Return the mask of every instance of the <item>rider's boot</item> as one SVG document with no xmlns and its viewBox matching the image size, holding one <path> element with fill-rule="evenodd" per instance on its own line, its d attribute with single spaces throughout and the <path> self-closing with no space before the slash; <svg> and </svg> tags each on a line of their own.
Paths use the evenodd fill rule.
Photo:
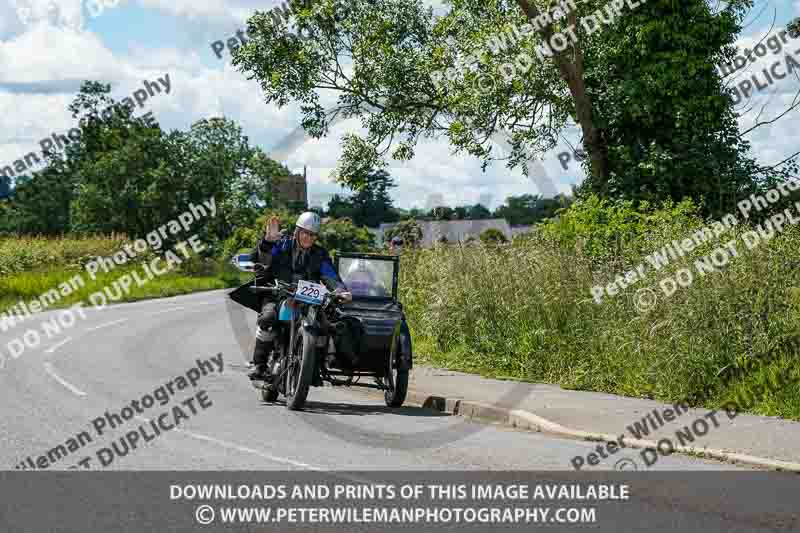
<svg viewBox="0 0 800 533">
<path fill-rule="evenodd" d="M 254 368 L 248 375 L 249 379 L 254 380 L 268 381 L 271 375 L 268 368 L 268 356 L 273 349 L 274 341 L 271 336 L 259 330 L 255 345 L 252 364 Z"/>
</svg>

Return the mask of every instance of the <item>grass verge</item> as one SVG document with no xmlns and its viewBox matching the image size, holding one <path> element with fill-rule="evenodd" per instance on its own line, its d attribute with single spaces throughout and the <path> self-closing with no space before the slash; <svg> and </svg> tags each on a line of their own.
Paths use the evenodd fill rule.
<svg viewBox="0 0 800 533">
<path fill-rule="evenodd" d="M 769 237 L 767 230 L 759 244 L 750 249 L 743 243 L 745 233 L 758 230 L 743 223 L 657 270 L 644 260 L 646 255 L 704 225 L 684 212 L 660 213 L 647 227 L 639 228 L 635 246 L 622 244 L 615 255 L 607 241 L 615 239 L 615 228 L 596 223 L 594 229 L 607 242 L 561 239 L 544 231 L 508 246 L 445 246 L 406 253 L 402 259 L 400 290 L 413 334 L 417 361 L 494 378 L 508 378 L 554 384 L 567 388 L 674 402 L 690 398 L 702 398 L 701 406 L 716 408 L 745 391 L 756 396 L 748 412 L 800 420 L 800 366 L 797 352 L 789 352 L 754 371 L 739 373 L 739 378 L 723 382 L 718 375 L 731 369 L 740 369 L 800 335 L 800 228 L 791 225 Z M 608 283 L 645 261 L 647 278 L 598 303 L 593 300 L 591 288 Z M 707 257 L 731 239 L 738 254 L 710 272 L 700 273 L 696 261 Z M 693 272 L 693 282 L 667 296 L 659 283 L 675 276 L 682 268 Z M 765 379 L 783 370 L 791 374 L 782 389 L 763 392 Z M 655 302 L 645 310 L 637 296 L 642 289 L 653 291 Z"/>
</svg>

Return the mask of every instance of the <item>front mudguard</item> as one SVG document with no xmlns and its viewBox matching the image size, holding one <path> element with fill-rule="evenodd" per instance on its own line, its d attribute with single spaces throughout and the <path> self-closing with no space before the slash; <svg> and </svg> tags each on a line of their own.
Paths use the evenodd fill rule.
<svg viewBox="0 0 800 533">
<path fill-rule="evenodd" d="M 262 308 L 262 297 L 250 290 L 255 284 L 251 281 L 242 285 L 236 289 L 228 293 L 227 296 L 236 303 L 247 308 L 251 309 L 257 313 L 260 313 Z"/>
</svg>

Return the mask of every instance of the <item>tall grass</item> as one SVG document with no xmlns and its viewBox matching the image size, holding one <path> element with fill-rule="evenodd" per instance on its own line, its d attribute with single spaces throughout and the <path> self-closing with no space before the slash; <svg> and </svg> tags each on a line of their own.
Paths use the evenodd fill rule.
<svg viewBox="0 0 800 533">
<path fill-rule="evenodd" d="M 126 264 L 116 266 L 108 272 L 99 270 L 94 280 L 84 268 L 87 262 L 99 256 L 108 257 L 122 250 L 123 245 L 129 243 L 125 235 L 115 234 L 107 236 L 46 238 L 48 237 L 16 237 L 0 239 L 0 313 L 21 301 L 28 302 L 78 275 L 84 280 L 85 286 L 58 301 L 52 308 L 66 307 L 79 302 L 89 303 L 89 295 L 102 290 L 127 273 L 138 271 L 141 278 L 146 277 L 140 265 L 156 256 L 149 249 Z M 184 260 L 177 270 L 155 278 L 140 287 L 135 282 L 119 301 L 127 302 L 144 299 L 173 296 L 200 291 L 232 287 L 244 282 L 250 275 L 237 271 L 226 262 L 193 256 Z"/>
<path fill-rule="evenodd" d="M 87 237 L 83 238 L 66 236 L 60 237 L 21 236 L 17 237 L 0 237 L 0 275 L 6 276 L 14 273 L 56 267 L 68 269 L 80 269 L 90 260 L 97 256 L 107 256 L 119 251 L 121 247 L 127 240 L 124 234 L 112 234 L 114 235 Z"/>
<path fill-rule="evenodd" d="M 757 374 L 721 388 L 719 375 L 786 343 L 800 333 L 800 228 L 794 226 L 750 251 L 738 240 L 739 255 L 720 271 L 699 276 L 692 265 L 694 260 L 734 237 L 729 233 L 699 248 L 686 257 L 655 273 L 648 265 L 648 278 L 599 304 L 591 298 L 591 287 L 609 282 L 644 259 L 644 255 L 670 241 L 688 237 L 687 232 L 704 222 L 684 210 L 673 208 L 651 212 L 631 234 L 637 238 L 619 239 L 627 230 L 618 226 L 568 234 L 574 220 L 549 227 L 510 246 L 441 247 L 409 253 L 402 258 L 400 288 L 415 338 L 416 351 L 449 368 L 558 384 L 564 387 L 675 401 L 713 390 L 712 403 L 719 403 L 738 387 L 757 382 L 780 366 L 793 373 L 793 384 L 786 390 L 761 399 L 754 410 L 767 414 L 800 418 L 800 366 L 796 355 L 788 354 Z M 665 298 L 656 282 L 684 266 L 696 274 L 692 284 Z M 650 287 L 659 299 L 653 308 L 640 313 L 635 304 L 637 290 Z M 601 239 L 622 243 L 617 247 L 595 246 L 599 230 Z M 737 226 L 733 235 L 739 235 L 748 228 Z"/>
</svg>

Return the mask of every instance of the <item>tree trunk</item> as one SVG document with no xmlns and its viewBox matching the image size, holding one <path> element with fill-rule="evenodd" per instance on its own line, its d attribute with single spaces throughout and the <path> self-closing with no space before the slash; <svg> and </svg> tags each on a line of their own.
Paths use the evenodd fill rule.
<svg viewBox="0 0 800 533">
<path fill-rule="evenodd" d="M 562 77 L 568 86 L 575 105 L 576 121 L 580 126 L 583 134 L 584 144 L 591 163 L 592 189 L 600 195 L 606 195 L 608 188 L 609 172 L 608 149 L 601 129 L 596 127 L 593 120 L 593 107 L 591 99 L 587 92 L 584 77 L 582 49 L 577 41 L 572 47 L 554 54 L 553 59 Z M 540 15 L 538 8 L 532 5 L 526 0 L 517 0 L 518 4 L 530 22 Z M 552 23 L 547 25 L 538 32 L 545 43 L 549 43 L 554 33 Z M 569 22 L 577 29 L 577 14 L 572 10 L 569 14 Z M 569 50 L 573 51 L 574 57 L 572 61 L 567 57 Z"/>
</svg>

